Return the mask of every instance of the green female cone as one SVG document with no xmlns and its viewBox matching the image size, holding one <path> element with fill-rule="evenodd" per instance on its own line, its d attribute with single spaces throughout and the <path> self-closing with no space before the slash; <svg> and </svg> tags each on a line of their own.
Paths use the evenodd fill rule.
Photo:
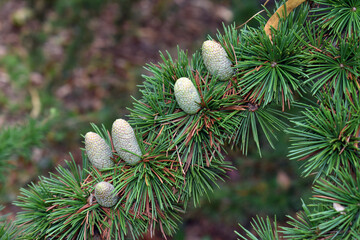
<svg viewBox="0 0 360 240">
<path fill-rule="evenodd" d="M 101 206 L 106 207 L 111 207 L 115 205 L 117 203 L 118 199 L 117 195 L 114 192 L 114 186 L 111 184 L 107 182 L 100 182 L 95 185 L 95 197 L 97 201 Z"/>
<path fill-rule="evenodd" d="M 142 156 L 141 150 L 137 141 L 135 135 L 133 128 L 129 124 L 128 122 L 122 119 L 117 119 L 112 126 L 112 136 L 114 147 L 117 152 L 121 158 L 129 164 L 133 165 L 139 162 L 141 158 L 138 156 Z"/>
<path fill-rule="evenodd" d="M 232 68 L 232 63 L 229 59 L 227 54 L 224 48 L 217 42 L 213 40 L 208 40 L 203 43 L 202 48 L 202 54 L 204 62 L 205 65 L 208 71 L 214 76 L 218 77 L 219 80 L 227 80 L 233 76 L 234 72 Z"/>
<path fill-rule="evenodd" d="M 200 108 L 200 97 L 197 91 L 197 90 L 191 80 L 185 77 L 182 77 L 177 80 L 174 87 L 174 92 L 176 100 L 181 109 L 185 112 L 189 114 L 195 114 Z"/>
<path fill-rule="evenodd" d="M 111 158 L 112 156 L 112 151 L 110 147 L 105 141 L 103 138 L 102 138 L 97 134 L 93 132 L 88 132 L 85 136 L 85 147 L 87 155 L 89 159 L 89 160 L 93 166 L 100 170 L 104 168 L 109 168 L 114 166 L 114 163 Z"/>
</svg>

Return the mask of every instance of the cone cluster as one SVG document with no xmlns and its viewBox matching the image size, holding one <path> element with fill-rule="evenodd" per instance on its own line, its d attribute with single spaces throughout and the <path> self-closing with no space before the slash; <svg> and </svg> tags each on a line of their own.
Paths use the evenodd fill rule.
<svg viewBox="0 0 360 240">
<path fill-rule="evenodd" d="M 114 148 L 120 157 L 128 164 L 133 165 L 138 163 L 141 159 L 142 153 L 133 129 L 128 122 L 123 119 L 116 119 L 112 126 L 112 141 Z M 233 71 L 231 67 L 231 62 L 227 57 L 225 50 L 216 41 L 205 41 L 202 49 L 204 62 L 210 73 L 214 75 L 219 79 L 224 80 L 228 79 L 233 75 Z M 88 132 L 85 136 L 85 147 L 87 155 L 92 165 L 99 169 L 109 168 L 114 166 L 112 159 L 113 154 L 111 148 L 101 136 L 93 132 Z M 200 96 L 193 82 L 188 77 L 181 77 L 174 83 L 174 93 L 176 101 L 181 109 L 188 114 L 196 114 L 201 108 L 200 104 L 201 100 Z M 96 184 L 94 188 L 97 203 L 104 207 L 113 207 L 118 202 L 119 198 L 114 191 L 114 187 L 111 183 L 102 181 Z"/>
<path fill-rule="evenodd" d="M 133 129 L 128 122 L 122 119 L 118 119 L 113 123 L 112 130 L 112 138 L 115 149 L 119 155 L 123 160 L 129 164 L 133 165 L 140 161 L 140 157 L 142 154 Z M 110 146 L 106 143 L 104 139 L 97 134 L 93 132 L 88 132 L 85 136 L 85 149 L 88 157 L 92 165 L 100 170 L 106 168 L 114 167 L 114 163 L 111 158 L 113 155 Z"/>
<path fill-rule="evenodd" d="M 232 68 L 232 63 L 229 59 L 227 54 L 224 48 L 217 42 L 213 40 L 208 40 L 203 43 L 202 48 L 202 54 L 204 63 L 209 72 L 214 76 L 215 76 L 220 80 L 225 80 L 223 81 L 230 79 L 234 73 L 234 71 Z"/>
</svg>

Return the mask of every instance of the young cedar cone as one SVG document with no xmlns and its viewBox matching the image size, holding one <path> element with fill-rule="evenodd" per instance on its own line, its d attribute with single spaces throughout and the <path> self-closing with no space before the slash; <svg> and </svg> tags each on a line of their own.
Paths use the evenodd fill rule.
<svg viewBox="0 0 360 240">
<path fill-rule="evenodd" d="M 101 206 L 106 207 L 111 207 L 115 205 L 117 203 L 118 199 L 117 195 L 114 192 L 114 186 L 111 184 L 107 182 L 100 182 L 95 185 L 95 197 L 97 201 Z"/>
<path fill-rule="evenodd" d="M 231 67 L 232 63 L 228 58 L 228 56 L 224 48 L 217 42 L 213 40 L 208 40 L 203 43 L 202 48 L 202 54 L 205 66 L 212 75 L 216 76 L 220 80 L 227 80 L 232 76 L 234 72 L 232 68 Z"/>
<path fill-rule="evenodd" d="M 140 161 L 140 157 L 138 157 L 142 155 L 140 148 L 136 139 L 135 134 L 133 129 L 129 124 L 128 122 L 122 119 L 118 119 L 113 123 L 112 128 L 112 136 L 114 147 L 117 152 L 121 158 L 129 164 L 133 165 Z"/>
<path fill-rule="evenodd" d="M 191 80 L 185 77 L 182 77 L 177 80 L 174 87 L 174 91 L 176 100 L 181 109 L 188 114 L 195 114 L 200 108 L 200 97 L 194 85 Z"/>
<path fill-rule="evenodd" d="M 92 165 L 98 169 L 108 168 L 114 166 L 114 163 L 111 158 L 112 156 L 112 151 L 110 147 L 105 141 L 103 138 L 102 138 L 97 134 L 93 132 L 88 132 L 85 136 L 85 147 L 87 155 Z"/>
</svg>

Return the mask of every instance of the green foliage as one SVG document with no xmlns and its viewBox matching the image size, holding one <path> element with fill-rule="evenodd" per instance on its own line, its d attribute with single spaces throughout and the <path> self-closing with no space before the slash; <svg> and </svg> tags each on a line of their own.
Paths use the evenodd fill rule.
<svg viewBox="0 0 360 240">
<path fill-rule="evenodd" d="M 209 167 L 211 161 L 223 161 L 222 153 L 224 142 L 229 134 L 234 131 L 236 125 L 241 117 L 237 116 L 242 107 L 232 107 L 235 101 L 235 94 L 230 92 L 224 98 L 224 92 L 227 92 L 228 84 L 211 79 L 207 76 L 203 76 L 205 68 L 198 53 L 193 54 L 193 61 L 189 61 L 186 53 L 182 51 L 178 51 L 178 58 L 175 62 L 168 53 L 168 58 L 161 54 L 164 63 L 149 65 L 148 70 L 154 75 L 148 76 L 144 76 L 145 80 L 140 90 L 143 95 L 141 100 L 135 100 L 134 109 L 130 109 L 131 113 L 131 121 L 143 134 L 154 131 L 159 132 L 166 136 L 170 136 L 168 140 L 169 144 L 167 150 L 175 157 L 181 156 L 181 162 L 185 172 L 191 167 Z M 182 111 L 177 104 L 173 92 L 173 87 L 176 80 L 183 76 L 187 77 L 191 79 L 199 92 L 201 100 L 201 109 L 195 115 L 189 115 Z"/>
<path fill-rule="evenodd" d="M 254 219 L 253 218 L 253 223 L 251 224 L 255 231 L 259 236 L 261 240 L 276 240 L 280 239 L 277 231 L 277 227 L 276 220 L 274 222 L 274 226 L 272 226 L 272 224 L 269 218 L 264 219 L 257 216 L 256 220 Z M 245 239 L 258 240 L 258 238 L 248 230 L 247 230 L 243 227 L 240 224 L 240 227 L 244 229 L 246 233 L 246 235 L 250 238 L 247 238 L 244 236 L 236 232 L 241 239 Z"/>
<path fill-rule="evenodd" d="M 283 119 L 285 113 L 278 111 L 276 103 L 269 106 L 266 106 L 273 101 L 269 98 L 267 103 L 261 104 L 262 100 L 254 99 L 251 95 L 257 90 L 250 90 L 250 86 L 243 86 L 247 80 L 246 74 L 250 73 L 255 69 L 251 67 L 248 73 L 241 72 L 237 78 L 242 78 L 239 83 L 231 81 L 237 91 L 236 94 L 241 96 L 240 100 L 237 101 L 238 105 L 245 108 L 236 115 L 238 121 L 232 135 L 231 139 L 232 147 L 237 146 L 241 149 L 242 153 L 247 154 L 249 145 L 254 141 L 260 153 L 261 150 L 260 145 L 260 137 L 264 137 L 274 149 L 273 139 L 277 139 L 276 134 L 279 132 L 284 130 L 287 126 L 286 122 Z M 247 63 L 247 58 L 245 52 L 247 51 L 245 46 L 242 44 L 247 44 L 249 48 L 254 48 L 251 46 L 258 46 L 263 47 L 263 45 L 254 44 L 251 34 L 251 30 L 258 31 L 254 29 L 250 29 L 248 33 L 246 29 L 239 30 L 234 26 L 224 27 L 224 35 L 218 34 L 218 39 L 223 46 L 236 68 L 236 69 L 240 70 L 242 64 L 249 66 L 250 61 L 254 61 L 253 57 L 249 57 L 250 60 Z M 252 78 L 248 77 L 250 81 L 264 82 L 264 79 Z M 255 66 L 256 74 L 258 77 L 262 75 Z M 263 54 L 263 50 L 260 50 L 256 56 Z M 233 118 L 233 114 L 229 114 L 227 118 Z M 240 89 L 249 89 L 249 92 L 245 92 Z M 255 88 L 256 83 L 249 83 Z M 271 89 L 266 87 L 261 86 L 262 89 Z M 262 68 L 262 64 L 256 65 Z M 260 37 L 259 41 L 264 38 Z"/>
<path fill-rule="evenodd" d="M 29 160 L 31 158 L 32 148 L 42 146 L 47 132 L 51 123 L 50 121 L 46 122 L 39 122 L 33 119 L 29 119 L 25 124 L 7 127 L 1 129 L 0 136 L 0 181 L 3 182 L 6 177 L 6 173 L 13 165 L 12 160 L 17 157 L 22 157 Z"/>
<path fill-rule="evenodd" d="M 113 170 L 122 172 L 114 179 L 115 191 L 123 193 L 119 201 L 117 207 L 123 207 L 126 213 L 133 212 L 137 216 L 145 215 L 149 218 L 153 227 L 160 226 L 167 235 L 172 235 L 177 227 L 178 222 L 180 218 L 179 215 L 182 211 L 181 204 L 174 204 L 177 200 L 173 189 L 178 189 L 178 185 L 184 180 L 177 170 L 180 168 L 178 164 L 172 160 L 166 155 L 162 144 L 159 142 L 150 146 L 142 163 L 130 168 L 122 164 Z"/>
<path fill-rule="evenodd" d="M 302 112 L 304 117 L 293 120 L 295 127 L 289 130 L 292 137 L 289 157 L 293 160 L 305 160 L 303 174 L 307 176 L 312 173 L 316 172 L 317 176 L 335 174 L 342 168 L 353 169 L 358 166 L 359 150 L 357 146 L 359 140 L 356 136 L 359 120 L 357 114 L 360 108 L 348 101 L 337 98 L 334 99 L 329 97 L 323 100 L 320 106 L 313 106 L 306 109 Z M 351 125 L 350 122 L 357 122 Z"/>
<path fill-rule="evenodd" d="M 107 239 L 125 239 L 125 236 L 130 236 L 137 237 L 141 232 L 145 231 L 145 225 L 144 220 L 132 219 L 132 215 L 125 212 L 123 208 L 111 209 L 102 207 L 98 204 L 93 203 L 94 197 L 92 193 L 95 179 L 91 179 L 88 170 L 87 158 L 83 155 L 83 167 L 81 168 L 75 164 L 74 160 L 67 163 L 69 169 L 59 166 L 57 169 L 59 175 L 51 174 L 49 178 L 41 177 L 39 183 L 30 185 L 30 190 L 25 189 L 21 189 L 21 195 L 15 204 L 24 210 L 18 214 L 17 225 L 24 225 L 22 239 L 31 239 L 53 237 L 60 237 L 60 239 L 65 239 L 69 237 L 76 239 L 83 239 L 87 237 L 101 236 Z"/>
<path fill-rule="evenodd" d="M 38 121 L 33 119 L 29 119 L 29 121 L 22 125 L 18 125 L 2 129 L 0 136 L 0 142 L 2 143 L 0 146 L 0 158 L 2 161 L 9 160 L 14 153 L 25 158 L 29 159 L 31 155 L 31 148 L 35 146 L 39 146 L 41 145 L 49 125 L 39 123 Z"/>
<path fill-rule="evenodd" d="M 250 144 L 252 143 L 250 139 L 251 135 L 260 153 L 260 136 L 264 136 L 271 146 L 274 148 L 273 139 L 277 140 L 277 133 L 284 130 L 288 124 L 283 120 L 284 113 L 280 111 L 269 106 L 261 107 L 257 104 L 247 103 L 248 109 L 240 113 L 241 118 L 236 130 L 233 136 L 233 146 L 239 146 L 243 153 L 247 154 L 247 150 Z"/>
<path fill-rule="evenodd" d="M 358 36 L 350 39 L 341 39 L 334 42 L 332 41 L 326 41 L 321 44 L 321 46 L 316 46 L 318 50 L 310 49 L 310 57 L 311 59 L 308 64 L 308 73 L 310 77 L 305 83 L 311 82 L 313 95 L 324 90 L 335 96 L 341 97 L 346 96 L 348 91 L 359 89 L 359 85 L 356 83 L 359 76 L 360 62 L 359 53 L 360 55 Z"/>
<path fill-rule="evenodd" d="M 307 86 L 303 90 L 310 91 L 317 101 L 310 104 L 302 104 L 301 116 L 292 117 L 291 121 L 295 126 L 285 130 L 291 135 L 290 159 L 302 161 L 302 172 L 304 176 L 316 174 L 312 201 L 310 205 L 303 204 L 303 211 L 299 212 L 296 217 L 289 216 L 288 227 L 282 227 L 283 239 L 357 239 L 359 231 L 359 201 L 358 190 L 360 186 L 359 177 L 359 97 L 359 72 L 358 59 L 359 49 L 357 36 L 353 33 L 358 32 L 360 20 L 358 13 L 358 1 L 337 1 L 315 1 L 310 11 L 309 16 L 300 28 L 295 27 L 296 31 L 292 33 L 302 43 L 301 51 L 304 58 L 302 62 L 303 70 L 306 74 L 302 79 Z M 260 239 L 271 239 L 275 231 L 269 227 L 270 222 L 258 219 L 253 227 Z M 275 44 L 276 34 L 281 32 L 281 24 L 279 30 L 273 33 L 272 38 Z M 251 239 L 257 239 L 256 236 L 245 230 Z M 292 18 L 290 14 L 284 22 Z M 253 75 L 257 75 L 256 71 Z M 244 239 L 243 235 L 239 235 Z"/>
<path fill-rule="evenodd" d="M 223 23 L 223 29 L 224 33 L 221 33 L 219 30 L 217 36 L 218 41 L 222 44 L 222 46 L 228 54 L 228 58 L 234 63 L 236 63 L 237 59 L 235 51 L 235 48 L 239 48 L 240 46 L 240 40 L 238 37 L 240 33 L 240 32 L 235 25 L 225 26 Z M 211 36 L 208 37 L 211 39 Z"/>
<path fill-rule="evenodd" d="M 316 19 L 315 23 L 323 29 L 328 31 L 330 36 L 336 37 L 340 35 L 347 37 L 353 36 L 357 34 L 357 31 L 360 27 L 360 2 L 356 0 L 315 0 L 314 3 L 320 5 L 321 7 L 312 9 L 313 15 Z"/>
<path fill-rule="evenodd" d="M 283 231 L 289 239 L 319 239 L 323 238 L 342 239 L 357 239 L 360 227 L 359 214 L 360 209 L 358 204 L 360 195 L 358 189 L 360 182 L 359 168 L 356 168 L 354 172 L 349 172 L 348 168 L 337 172 L 337 176 L 331 176 L 317 180 L 313 189 L 313 202 L 307 206 L 304 203 L 303 207 L 304 211 L 299 213 L 296 218 L 290 217 L 288 224 L 293 227 L 284 227 Z"/>
<path fill-rule="evenodd" d="M 284 111 L 285 105 L 289 106 L 294 100 L 294 93 L 300 93 L 304 92 L 303 79 L 308 78 L 304 71 L 304 64 L 305 56 L 302 50 L 302 42 L 298 41 L 297 34 L 307 16 L 307 7 L 303 7 L 298 13 L 300 14 L 291 13 L 289 17 L 281 23 L 278 30 L 272 36 L 272 40 L 268 37 L 263 29 L 246 27 L 241 31 L 240 38 L 240 45 L 234 49 L 239 60 L 235 66 L 238 71 L 239 84 L 238 88 L 242 89 L 241 93 L 244 98 L 257 103 L 265 105 L 274 102 L 281 104 Z"/>
<path fill-rule="evenodd" d="M 16 225 L 7 220 L 7 215 L 0 215 L 0 239 L 3 240 L 9 240 L 14 239 L 16 238 L 18 234 L 18 230 Z M 0 211 L 4 209 L 4 207 L 2 206 L 0 206 Z"/>
<path fill-rule="evenodd" d="M 287 237 L 287 238 L 296 240 L 305 239 L 316 239 L 318 222 L 312 221 L 310 220 L 309 215 L 311 214 L 309 209 L 305 204 L 303 201 L 303 211 L 298 212 L 296 218 L 289 216 L 290 221 L 286 223 L 291 227 L 282 227 L 282 228 L 285 233 Z"/>
<path fill-rule="evenodd" d="M 15 55 L 7 55 L 1 58 L 0 59 L 0 63 L 7 71 L 9 75 L 9 76 L 14 82 L 17 88 L 22 88 L 28 85 L 28 79 L 30 75 L 30 70 L 28 65 L 26 65 L 20 57 Z"/>
<path fill-rule="evenodd" d="M 359 205 L 360 195 L 357 187 L 360 185 L 360 178 L 359 167 L 356 167 L 354 172 L 349 171 L 350 168 L 344 168 L 344 170 L 339 170 L 336 177 L 334 176 L 329 176 L 328 178 L 321 181 L 317 181 L 314 187 L 314 196 L 313 200 L 323 206 L 324 210 L 320 212 L 315 212 L 311 214 L 311 218 L 315 221 L 321 222 L 318 226 L 319 236 L 338 236 L 344 239 L 353 239 L 353 232 L 359 232 L 360 226 L 360 218 L 359 220 L 360 209 Z"/>
<path fill-rule="evenodd" d="M 241 226 L 245 233 L 237 235 L 243 239 L 280 239 L 280 234 L 289 239 L 315 239 L 319 238 L 350 239 L 357 238 L 360 227 L 359 189 L 360 185 L 359 150 L 360 107 L 359 94 L 358 38 L 353 35 L 359 26 L 354 1 L 344 1 L 348 6 L 338 1 L 316 1 L 319 11 L 305 4 L 280 22 L 278 29 L 273 29 L 270 38 L 263 29 L 267 19 L 257 17 L 261 27 L 245 27 L 239 31 L 235 26 L 224 27 L 224 34 L 218 34 L 218 40 L 229 56 L 236 74 L 228 81 L 220 81 L 207 70 L 199 51 L 191 55 L 178 49 L 176 61 L 168 52 L 160 55 L 163 62 L 147 65 L 148 75 L 143 76 L 145 80 L 139 87 L 141 95 L 130 108 L 129 123 L 133 126 L 142 153 L 141 160 L 133 165 L 128 165 L 113 149 L 115 166 L 101 170 L 89 165 L 86 153 L 82 155 L 83 167 L 75 165 L 75 160 L 66 163 L 68 168 L 60 166 L 50 177 L 41 177 L 39 182 L 21 190 L 21 195 L 15 204 L 23 209 L 18 215 L 17 224 L 23 226 L 23 239 L 46 238 L 67 239 L 83 239 L 96 236 L 106 239 L 140 238 L 146 231 L 153 235 L 157 229 L 165 237 L 174 235 L 182 214 L 191 200 L 195 206 L 200 205 L 202 196 L 207 196 L 218 186 L 217 181 L 223 180 L 227 170 L 232 169 L 231 164 L 225 161 L 225 143 L 239 147 L 246 155 L 253 141 L 259 151 L 264 139 L 274 148 L 274 141 L 286 128 L 291 137 L 290 159 L 305 161 L 302 171 L 304 176 L 316 174 L 313 203 L 309 205 L 303 204 L 303 211 L 295 217 L 290 216 L 289 227 L 283 227 L 279 232 L 276 220 L 272 225 L 269 217 L 253 219 L 254 233 Z M 199 109 L 194 115 L 189 115 L 180 108 L 174 95 L 174 83 L 181 77 L 190 78 L 200 96 Z M 113 184 L 119 200 L 112 208 L 101 207 L 93 197 L 94 185 L 102 180 Z M 283 120 L 290 115 L 283 112 L 294 105 L 303 106 L 302 116 L 292 117 L 292 128 Z M 104 125 L 100 128 L 93 124 L 94 130 L 112 147 L 112 138 Z M 306 94 L 317 100 L 310 106 L 295 103 Z M 352 3 L 355 8 L 347 8 Z M 351 26 L 344 27 L 345 22 Z M 78 1 L 80 5 L 86 2 Z M 92 4 L 101 4 L 97 1 Z"/>
<path fill-rule="evenodd" d="M 210 167 L 190 168 L 187 172 L 185 176 L 186 181 L 184 183 L 180 192 L 181 198 L 184 202 L 186 208 L 188 202 L 192 197 L 194 206 L 199 206 L 203 196 L 205 196 L 210 200 L 209 193 L 214 191 L 214 185 L 219 188 L 219 185 L 216 183 L 220 180 L 224 181 L 224 176 L 228 170 L 233 170 L 233 167 L 227 162 L 223 162 L 213 161 Z"/>
</svg>

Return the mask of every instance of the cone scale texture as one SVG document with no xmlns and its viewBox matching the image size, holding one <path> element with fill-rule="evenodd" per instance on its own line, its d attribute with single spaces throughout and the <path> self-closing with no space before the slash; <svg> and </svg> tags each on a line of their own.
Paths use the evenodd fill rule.
<svg viewBox="0 0 360 240">
<path fill-rule="evenodd" d="M 202 54 L 205 66 L 212 75 L 218 77 L 219 80 L 227 80 L 231 78 L 234 73 L 233 69 L 232 68 L 232 63 L 229 59 L 227 54 L 224 48 L 217 42 L 212 40 L 208 40 L 203 43 L 202 48 Z"/>
<path fill-rule="evenodd" d="M 110 147 L 105 141 L 103 138 L 102 138 L 97 134 L 93 132 L 88 132 L 85 136 L 85 147 L 88 158 L 92 165 L 98 169 L 109 168 L 114 166 L 114 163 L 111 158 L 112 156 L 112 151 Z"/>
<path fill-rule="evenodd" d="M 133 129 L 129 124 L 128 122 L 122 119 L 118 119 L 113 123 L 112 128 L 112 136 L 114 147 L 117 152 L 121 158 L 129 164 L 133 165 L 139 162 L 140 161 L 140 157 L 138 157 L 142 155 L 141 150 L 136 139 L 135 134 Z"/>
<path fill-rule="evenodd" d="M 185 112 L 189 114 L 195 114 L 200 108 L 200 97 L 197 91 L 197 90 L 191 80 L 185 77 L 182 77 L 177 80 L 174 87 L 174 92 L 176 100 L 181 109 Z"/>
<path fill-rule="evenodd" d="M 107 182 L 100 182 L 95 185 L 95 197 L 97 201 L 101 206 L 106 207 L 112 207 L 117 203 L 118 199 L 118 198 L 114 192 L 114 186 L 111 184 Z"/>
</svg>

